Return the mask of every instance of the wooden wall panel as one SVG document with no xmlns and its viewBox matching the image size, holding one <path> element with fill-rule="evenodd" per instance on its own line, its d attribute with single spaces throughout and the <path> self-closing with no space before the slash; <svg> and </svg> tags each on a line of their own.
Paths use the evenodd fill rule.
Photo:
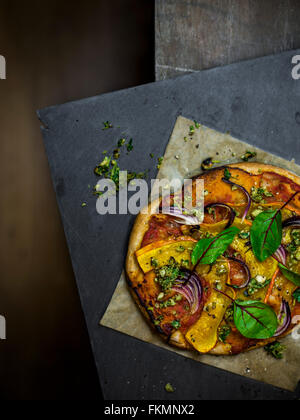
<svg viewBox="0 0 300 420">
<path fill-rule="evenodd" d="M 247 59 L 254 58 L 300 47 L 300 0 L 156 0 L 156 76 L 158 80 L 183 74 L 187 72 L 220 66 Z"/>
</svg>

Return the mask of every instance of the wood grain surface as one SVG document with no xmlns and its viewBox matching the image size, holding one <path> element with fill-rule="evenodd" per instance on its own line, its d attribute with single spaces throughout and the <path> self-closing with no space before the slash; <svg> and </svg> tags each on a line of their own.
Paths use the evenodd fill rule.
<svg viewBox="0 0 300 420">
<path fill-rule="evenodd" d="M 189 72 L 220 66 L 247 59 L 273 54 L 300 47 L 300 2 L 296 0 L 178 0 L 156 0 L 156 79 L 159 80 L 183 74 Z"/>
<path fill-rule="evenodd" d="M 0 55 L 5 56 L 7 63 L 7 80 L 0 80 L 0 171 L 2 182 L 0 201 L 0 313 L 7 319 L 7 341 L 0 341 L 0 399 L 92 399 L 102 397 L 64 235 L 58 211 L 40 130 L 40 125 L 35 113 L 36 109 L 55 104 L 152 81 L 154 77 L 154 12 L 152 2 L 136 0 L 123 0 L 72 2 L 63 2 L 56 0 L 24 1 L 1 0 L 0 17 Z"/>
</svg>

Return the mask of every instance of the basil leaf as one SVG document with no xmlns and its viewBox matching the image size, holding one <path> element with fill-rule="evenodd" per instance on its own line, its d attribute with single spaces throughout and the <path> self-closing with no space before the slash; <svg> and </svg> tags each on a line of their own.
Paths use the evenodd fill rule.
<svg viewBox="0 0 300 420">
<path fill-rule="evenodd" d="M 283 275 L 290 281 L 297 286 L 300 286 L 300 275 L 290 270 L 286 267 L 280 263 L 278 265 Z"/>
<path fill-rule="evenodd" d="M 278 322 L 276 314 L 271 307 L 259 301 L 244 301 L 238 300 L 234 302 L 234 323 L 241 334 L 247 338 L 256 339 L 267 339 L 273 337 L 278 327 Z"/>
<path fill-rule="evenodd" d="M 259 214 L 255 219 L 252 225 L 250 233 L 251 243 L 255 257 L 261 262 L 265 261 L 268 257 L 272 256 L 280 246 L 282 238 L 282 216 L 280 211 L 276 210 L 277 211 L 266 211 Z"/>
<path fill-rule="evenodd" d="M 192 253 L 191 260 L 194 265 L 198 263 L 203 264 L 211 264 L 215 262 L 219 256 L 223 254 L 234 239 L 234 237 L 241 231 L 236 227 L 230 227 L 222 232 L 216 236 L 212 238 L 201 239 L 196 245 Z"/>
</svg>

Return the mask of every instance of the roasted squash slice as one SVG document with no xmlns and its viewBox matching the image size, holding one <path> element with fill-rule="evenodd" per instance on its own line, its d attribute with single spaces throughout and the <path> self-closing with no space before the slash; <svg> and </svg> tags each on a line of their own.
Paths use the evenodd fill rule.
<svg viewBox="0 0 300 420">
<path fill-rule="evenodd" d="M 227 273 L 220 275 L 218 273 L 221 264 L 226 264 L 226 261 L 218 261 L 212 268 L 209 274 L 206 275 L 206 279 L 209 283 L 210 294 L 199 319 L 187 332 L 185 336 L 186 340 L 200 353 L 208 353 L 215 347 L 218 341 L 218 329 L 228 307 L 231 303 L 231 300 L 219 291 L 227 292 L 230 297 L 232 292 L 226 288 Z M 206 270 L 205 266 L 198 265 L 195 270 L 200 274 Z"/>
<path fill-rule="evenodd" d="M 158 241 L 151 244 L 141 249 L 136 252 L 136 256 L 139 264 L 144 273 L 146 273 L 152 270 L 157 267 L 161 267 L 168 264 L 171 257 L 179 264 L 183 262 L 186 268 L 191 268 L 191 254 L 195 245 L 198 242 L 194 239 L 189 237 L 181 237 L 176 239 L 167 241 Z"/>
</svg>

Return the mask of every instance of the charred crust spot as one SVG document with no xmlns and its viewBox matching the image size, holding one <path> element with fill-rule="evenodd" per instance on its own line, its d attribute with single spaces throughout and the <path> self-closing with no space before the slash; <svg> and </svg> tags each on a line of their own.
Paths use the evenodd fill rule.
<svg viewBox="0 0 300 420">
<path fill-rule="evenodd" d="M 144 308 L 148 315 L 151 322 L 154 326 L 157 331 L 161 334 L 166 335 L 164 331 L 162 330 L 160 326 L 156 325 L 155 324 L 155 319 L 153 313 L 147 307 L 144 301 L 139 292 L 138 288 L 134 287 L 133 290 L 135 293 L 139 301 L 140 305 Z M 153 306 L 151 302 L 149 306 Z"/>
</svg>

